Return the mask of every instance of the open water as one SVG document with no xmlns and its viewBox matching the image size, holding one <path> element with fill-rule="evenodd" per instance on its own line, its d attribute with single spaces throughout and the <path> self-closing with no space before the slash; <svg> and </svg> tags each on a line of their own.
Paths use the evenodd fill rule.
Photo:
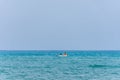
<svg viewBox="0 0 120 80">
<path fill-rule="evenodd" d="M 71 51 L 66 51 L 68 55 L 67 57 L 62 57 L 58 56 L 59 54 L 65 52 L 61 50 L 52 50 L 50 51 L 46 50 L 43 51 L 0 51 L 0 80 L 120 80 L 120 51 L 75 51 L 69 50 Z"/>
</svg>

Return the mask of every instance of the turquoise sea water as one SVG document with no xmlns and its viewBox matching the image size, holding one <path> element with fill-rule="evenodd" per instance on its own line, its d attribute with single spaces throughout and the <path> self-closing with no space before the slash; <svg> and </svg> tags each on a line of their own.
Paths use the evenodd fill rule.
<svg viewBox="0 0 120 80">
<path fill-rule="evenodd" d="M 58 54 L 64 52 L 64 51 L 61 51 L 57 50 L 55 51 L 0 51 L 0 80 L 120 80 L 120 51 L 71 51 L 66 51 L 68 54 L 68 56 L 66 57 L 59 57 Z"/>
</svg>

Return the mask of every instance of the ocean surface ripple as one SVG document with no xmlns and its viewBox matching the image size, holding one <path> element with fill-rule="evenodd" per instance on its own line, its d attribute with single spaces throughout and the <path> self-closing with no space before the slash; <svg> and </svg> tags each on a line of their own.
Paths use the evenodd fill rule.
<svg viewBox="0 0 120 80">
<path fill-rule="evenodd" d="M 62 57 L 58 56 L 60 52 L 61 53 L 63 53 L 65 51 L 0 51 L 0 80 L 120 80 L 120 51 L 66 51 L 68 55 L 67 57 Z"/>
</svg>

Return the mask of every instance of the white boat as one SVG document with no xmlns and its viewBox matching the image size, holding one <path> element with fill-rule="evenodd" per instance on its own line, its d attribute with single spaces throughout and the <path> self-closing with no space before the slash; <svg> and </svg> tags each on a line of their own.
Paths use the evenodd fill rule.
<svg viewBox="0 0 120 80">
<path fill-rule="evenodd" d="M 61 57 L 65 57 L 69 55 L 66 54 L 64 54 L 60 55 L 62 54 L 58 55 Z"/>
</svg>

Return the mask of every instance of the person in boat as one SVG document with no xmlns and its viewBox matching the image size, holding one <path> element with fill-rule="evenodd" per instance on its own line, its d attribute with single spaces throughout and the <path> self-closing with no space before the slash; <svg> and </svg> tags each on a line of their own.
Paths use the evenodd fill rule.
<svg viewBox="0 0 120 80">
<path fill-rule="evenodd" d="M 63 56 L 67 56 L 67 54 L 68 53 L 64 52 Z"/>
</svg>

